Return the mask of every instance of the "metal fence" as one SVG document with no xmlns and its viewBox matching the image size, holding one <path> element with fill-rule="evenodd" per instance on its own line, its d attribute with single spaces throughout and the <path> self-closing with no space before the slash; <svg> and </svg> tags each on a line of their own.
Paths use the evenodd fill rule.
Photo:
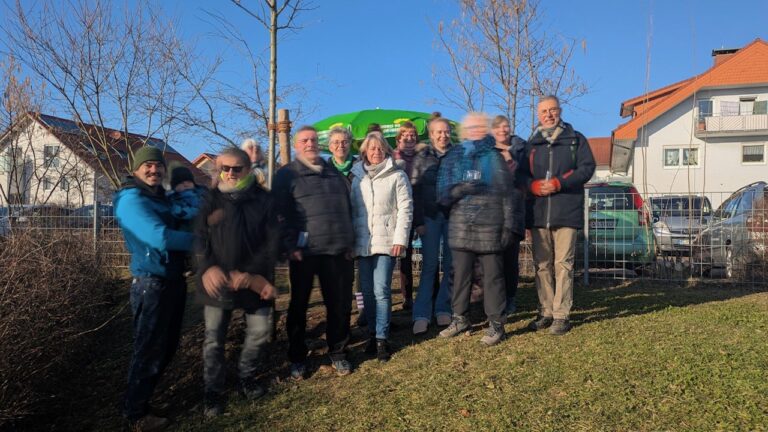
<svg viewBox="0 0 768 432">
<path fill-rule="evenodd" d="M 708 193 L 691 195 L 641 194 L 634 192 L 606 192 L 604 188 L 585 191 L 585 226 L 578 234 L 575 271 L 587 284 L 591 279 L 604 278 L 615 279 L 686 280 L 692 278 L 704 278 L 724 282 L 765 283 L 768 277 L 768 189 L 764 183 L 732 193 Z M 111 205 L 98 205 L 99 211 L 94 215 L 93 206 L 72 209 L 46 206 L 19 207 L 0 211 L 0 238 L 25 230 L 41 230 L 45 232 L 63 232 L 83 238 L 83 247 L 92 247 L 101 253 L 105 263 L 118 268 L 128 268 L 130 256 L 125 249 L 122 234 L 114 218 Z M 531 240 L 529 235 L 520 247 L 520 275 L 534 276 Z M 421 255 L 418 247 L 414 251 L 413 263 L 415 275 L 421 271 Z"/>
</svg>

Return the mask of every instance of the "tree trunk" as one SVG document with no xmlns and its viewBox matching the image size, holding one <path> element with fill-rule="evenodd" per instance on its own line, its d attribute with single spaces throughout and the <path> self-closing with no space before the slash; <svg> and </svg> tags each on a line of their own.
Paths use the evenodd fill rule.
<svg viewBox="0 0 768 432">
<path fill-rule="evenodd" d="M 268 2 L 271 9 L 270 36 L 270 46 L 271 50 L 270 65 L 270 87 L 269 92 L 270 96 L 269 119 L 268 169 L 268 184 L 271 189 L 274 176 L 275 170 L 276 118 L 275 119 L 276 110 L 277 53 L 277 40 L 278 24 L 277 1 Z"/>
<path fill-rule="evenodd" d="M 280 149 L 280 161 L 281 167 L 291 162 L 290 150 L 290 138 L 291 128 L 289 112 L 287 109 L 280 109 L 278 112 L 278 126 L 277 130 Z"/>
</svg>

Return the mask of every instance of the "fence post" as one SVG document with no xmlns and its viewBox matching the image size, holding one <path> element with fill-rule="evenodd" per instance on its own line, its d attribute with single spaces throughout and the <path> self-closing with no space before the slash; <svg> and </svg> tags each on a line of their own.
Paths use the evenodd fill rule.
<svg viewBox="0 0 768 432">
<path fill-rule="evenodd" d="M 94 170 L 93 179 L 93 195 L 92 199 L 93 205 L 93 242 L 94 254 L 98 253 L 98 243 L 99 221 L 99 210 L 98 195 L 97 178 L 97 174 Z"/>
<path fill-rule="evenodd" d="M 585 188 L 584 191 L 584 228 L 583 257 L 584 265 L 583 278 L 583 282 L 584 286 L 589 286 L 589 244 L 590 240 L 589 233 L 589 190 Z"/>
</svg>

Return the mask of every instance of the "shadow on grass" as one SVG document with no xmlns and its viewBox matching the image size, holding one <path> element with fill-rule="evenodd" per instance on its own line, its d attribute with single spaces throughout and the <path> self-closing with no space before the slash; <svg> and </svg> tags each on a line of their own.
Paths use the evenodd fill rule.
<svg viewBox="0 0 768 432">
<path fill-rule="evenodd" d="M 572 318 L 575 325 L 654 312 L 672 307 L 681 307 L 736 298 L 768 290 L 766 285 L 744 286 L 712 283 L 707 281 L 677 282 L 633 280 L 593 280 L 589 286 L 584 286 L 577 280 Z M 103 331 L 104 343 L 102 352 L 94 354 L 95 362 L 84 366 L 80 384 L 71 393 L 69 412 L 56 422 L 62 430 L 118 430 L 125 426 L 118 409 L 125 387 L 125 379 L 131 348 L 131 312 L 125 311 Z M 200 415 L 202 399 L 202 378 L 201 349 L 203 330 L 201 308 L 189 297 L 183 339 L 177 355 L 158 388 L 156 401 L 170 403 L 170 417 L 178 419 Z M 275 341 L 266 347 L 259 375 L 261 383 L 272 388 L 289 377 L 285 323 L 289 295 L 285 284 L 280 284 L 281 297 L 277 303 Z M 316 289 L 308 315 L 307 341 L 310 352 L 307 362 L 309 371 L 308 378 L 334 376 L 324 339 L 325 323 L 325 309 Z M 432 322 L 426 335 L 413 336 L 411 310 L 402 310 L 402 298 L 395 275 L 393 279 L 393 305 L 391 343 L 394 353 L 437 337 L 440 329 Z M 521 284 L 517 296 L 518 311 L 510 318 L 513 328 L 507 337 L 513 337 L 527 332 L 526 326 L 519 323 L 535 317 L 538 301 L 532 279 L 526 277 Z M 244 323 L 237 313 L 228 334 L 226 351 L 228 388 L 234 389 L 237 378 L 236 366 L 244 333 Z M 363 352 L 368 338 L 368 328 L 356 326 L 357 312 L 353 306 L 349 353 L 349 359 L 355 368 L 376 358 Z M 474 332 L 484 331 L 485 319 L 481 303 L 473 303 L 469 309 Z M 39 424 L 37 430 L 49 429 L 51 423 Z"/>
</svg>

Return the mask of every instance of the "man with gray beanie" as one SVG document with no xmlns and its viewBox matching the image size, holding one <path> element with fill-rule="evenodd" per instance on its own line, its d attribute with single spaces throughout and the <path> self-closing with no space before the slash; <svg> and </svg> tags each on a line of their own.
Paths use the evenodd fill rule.
<svg viewBox="0 0 768 432">
<path fill-rule="evenodd" d="M 115 214 L 124 236 L 126 247 L 131 255 L 130 271 L 133 277 L 130 293 L 130 299 L 133 315 L 134 348 L 129 369 L 127 390 L 125 396 L 124 413 L 133 430 L 146 431 L 164 429 L 169 423 L 168 419 L 159 416 L 150 408 L 149 401 L 162 374 L 177 349 L 180 336 L 182 319 L 186 301 L 186 282 L 183 276 L 185 253 L 191 249 L 193 242 L 193 233 L 176 230 L 176 224 L 162 182 L 166 172 L 166 164 L 161 150 L 146 145 L 135 152 L 131 169 L 133 175 L 128 177 L 114 197 Z"/>
</svg>

